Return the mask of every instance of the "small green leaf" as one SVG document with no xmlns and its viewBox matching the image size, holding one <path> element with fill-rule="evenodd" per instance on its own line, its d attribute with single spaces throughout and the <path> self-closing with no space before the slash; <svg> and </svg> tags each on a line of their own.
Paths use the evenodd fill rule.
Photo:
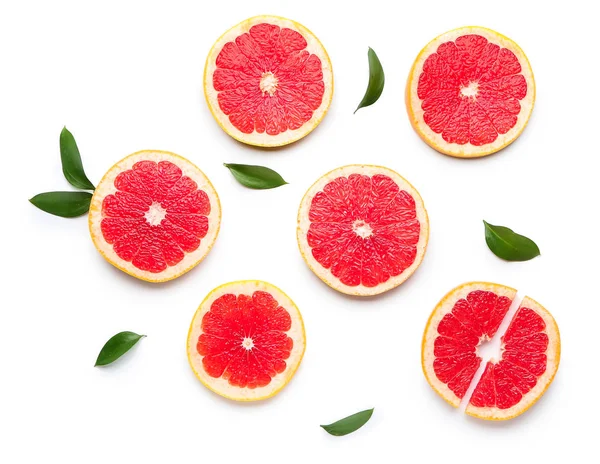
<svg viewBox="0 0 600 464">
<path fill-rule="evenodd" d="M 351 433 L 359 429 L 367 422 L 368 422 L 372 415 L 375 408 L 359 412 L 328 425 L 321 425 L 322 428 L 330 434 L 336 436 L 343 436 Z"/>
<path fill-rule="evenodd" d="M 48 192 L 39 194 L 31 198 L 29 201 L 38 208 L 46 212 L 57 216 L 69 218 L 80 216 L 88 212 L 93 194 L 86 192 L 62 191 L 56 191 L 54 192 Z"/>
<path fill-rule="evenodd" d="M 261 166 L 238 164 L 224 163 L 224 166 L 228 168 L 239 183 L 249 188 L 256 189 L 269 189 L 279 187 L 288 183 L 275 171 L 269 168 Z"/>
<path fill-rule="evenodd" d="M 497 256 L 508 261 L 527 261 L 541 254 L 537 245 L 530 239 L 524 236 L 518 234 L 506 227 L 492 225 L 483 220 L 485 228 L 485 240 L 490 250 Z"/>
<path fill-rule="evenodd" d="M 369 47 L 368 55 L 369 67 L 369 81 L 367 89 L 363 98 L 354 113 L 359 109 L 374 104 L 379 98 L 384 88 L 385 78 L 384 72 L 381 64 L 374 50 Z"/>
<path fill-rule="evenodd" d="M 96 361 L 95 366 L 102 366 L 110 364 L 118 359 L 135 345 L 141 338 L 145 337 L 145 335 L 139 335 L 135 333 L 126 331 L 117 334 L 108 340 L 101 350 Z"/>
<path fill-rule="evenodd" d="M 63 173 L 65 177 L 70 184 L 77 188 L 85 190 L 93 190 L 96 188 L 87 177 L 84 171 L 80 154 L 75 140 L 72 134 L 64 127 L 60 135 L 60 149 Z"/>
</svg>

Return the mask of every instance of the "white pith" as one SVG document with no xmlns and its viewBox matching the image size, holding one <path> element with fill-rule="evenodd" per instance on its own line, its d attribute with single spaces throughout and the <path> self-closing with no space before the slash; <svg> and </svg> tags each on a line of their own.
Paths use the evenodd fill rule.
<svg viewBox="0 0 600 464">
<path fill-rule="evenodd" d="M 278 84 L 278 80 L 276 76 L 272 72 L 268 71 L 263 74 L 259 83 L 260 90 L 263 94 L 268 94 L 269 96 L 273 96 L 277 89 Z"/>
<path fill-rule="evenodd" d="M 158 202 L 153 202 L 144 216 L 148 224 L 152 226 L 158 226 L 166 216 L 166 211 Z"/>
<path fill-rule="evenodd" d="M 446 295 L 434 310 L 428 322 L 427 328 L 424 334 L 422 349 L 422 363 L 425 376 L 435 391 L 454 407 L 459 407 L 461 400 L 446 384 L 440 381 L 434 371 L 433 364 L 435 359 L 434 350 L 434 342 L 438 335 L 437 328 L 443 317 L 451 311 L 458 300 L 466 298 L 469 293 L 476 290 L 490 291 L 495 293 L 499 296 L 505 296 L 512 301 L 517 293 L 515 289 L 501 285 L 483 282 L 470 282 L 454 289 Z"/>
<path fill-rule="evenodd" d="M 206 176 L 194 165 L 184 158 L 168 152 L 149 150 L 135 153 L 125 158 L 113 166 L 105 175 L 95 190 L 91 202 L 88 219 L 90 232 L 93 242 L 105 259 L 116 267 L 140 279 L 152 282 L 161 282 L 170 280 L 190 270 L 204 258 L 214 243 L 219 232 L 221 213 L 221 209 L 218 196 L 214 188 Z M 184 176 L 188 176 L 197 183 L 198 188 L 206 192 L 210 200 L 211 211 L 208 217 L 209 228 L 206 236 L 202 239 L 199 247 L 191 253 L 185 253 L 184 259 L 174 266 L 168 266 L 163 272 L 155 273 L 138 269 L 131 263 L 120 258 L 113 249 L 113 245 L 106 243 L 101 230 L 102 212 L 102 202 L 107 195 L 117 192 L 114 181 L 118 174 L 132 168 L 134 164 L 143 160 L 158 161 L 170 161 L 181 169 Z M 155 207 L 152 212 L 147 213 L 146 220 L 156 222 L 160 217 L 161 211 Z"/>
<path fill-rule="evenodd" d="M 250 351 L 254 347 L 254 343 L 252 338 L 248 337 L 244 337 L 242 341 L 242 347 L 247 350 Z"/>
<path fill-rule="evenodd" d="M 510 408 L 502 409 L 495 407 L 486 407 L 482 408 L 476 407 L 469 403 L 466 409 L 466 413 L 473 416 L 485 419 L 502 420 L 515 417 L 522 413 L 535 403 L 547 388 L 552 381 L 557 370 L 560 359 L 560 335 L 555 321 L 551 314 L 542 306 L 534 300 L 526 296 L 520 303 L 519 308 L 525 307 L 534 310 L 538 315 L 542 317 L 546 325 L 545 333 L 547 334 L 549 340 L 546 352 L 547 360 L 546 369 L 542 375 L 538 378 L 535 386 L 521 398 L 519 402 Z"/>
<path fill-rule="evenodd" d="M 406 101 L 409 108 L 409 116 L 416 131 L 430 146 L 443 153 L 458 157 L 477 157 L 492 154 L 516 140 L 524 128 L 532 112 L 535 100 L 535 83 L 533 73 L 529 62 L 525 54 L 517 44 L 508 38 L 489 29 L 475 26 L 471 26 L 450 31 L 439 36 L 426 45 L 417 58 L 410 72 L 407 84 Z M 439 45 L 445 42 L 452 41 L 465 34 L 476 34 L 484 37 L 490 42 L 510 50 L 517 56 L 522 68 L 521 73 L 525 77 L 527 84 L 527 95 L 520 101 L 521 109 L 518 115 L 516 124 L 505 134 L 499 134 L 494 142 L 481 146 L 476 146 L 469 143 L 462 145 L 455 143 L 449 143 L 444 140 L 441 133 L 437 134 L 426 124 L 423 117 L 425 111 L 421 108 L 422 102 L 417 93 L 419 77 L 422 73 L 424 61 L 432 54 L 436 52 Z M 472 89 L 467 92 L 472 94 Z"/>
<path fill-rule="evenodd" d="M 420 264 L 424 256 L 429 236 L 429 223 L 427 214 L 421 197 L 417 191 L 409 182 L 394 171 L 385 167 L 368 165 L 348 165 L 336 169 L 323 176 L 314 183 L 305 194 L 300 205 L 298 215 L 297 238 L 301 254 L 311 270 L 329 286 L 343 293 L 360 296 L 370 296 L 385 292 L 401 284 L 413 274 Z M 349 286 L 344 284 L 327 269 L 322 266 L 312 255 L 312 250 L 307 241 L 307 234 L 310 226 L 309 213 L 312 200 L 316 193 L 322 190 L 326 184 L 341 176 L 347 177 L 354 173 L 362 174 L 370 176 L 380 174 L 388 176 L 399 186 L 400 190 L 405 190 L 414 198 L 416 206 L 416 214 L 421 227 L 419 240 L 416 246 L 417 252 L 414 262 L 402 273 L 374 287 L 367 287 L 361 284 L 357 286 Z M 367 233 L 366 228 L 362 228 L 361 233 Z"/>
<path fill-rule="evenodd" d="M 310 133 L 321 121 L 328 109 L 333 95 L 333 73 L 328 55 L 321 43 L 310 31 L 303 26 L 291 20 L 275 16 L 268 16 L 264 15 L 250 18 L 233 27 L 217 40 L 210 51 L 206 62 L 204 78 L 204 88 L 206 100 L 213 115 L 223 129 L 236 140 L 248 144 L 266 147 L 280 146 L 295 142 Z M 289 130 L 274 136 L 263 133 L 253 132 L 249 134 L 243 133 L 230 122 L 229 116 L 223 113 L 218 102 L 218 92 L 214 89 L 212 77 L 216 68 L 216 59 L 225 44 L 234 40 L 240 35 L 249 31 L 253 25 L 267 23 L 299 32 L 305 39 L 307 43 L 306 51 L 317 56 L 321 62 L 323 75 L 324 91 L 321 104 L 318 109 L 313 112 L 311 119 L 295 130 Z M 271 89 L 272 83 L 267 82 Z M 265 70 L 265 73 L 270 73 L 270 70 Z"/>
<path fill-rule="evenodd" d="M 370 225 L 364 221 L 362 220 L 356 220 L 353 225 L 353 230 L 356 234 L 362 238 L 367 238 L 371 236 L 372 234 L 372 229 Z"/>
<path fill-rule="evenodd" d="M 188 358 L 191 366 L 196 375 L 206 387 L 222 396 L 239 401 L 254 401 L 268 398 L 279 392 L 289 381 L 295 373 L 302 359 L 305 348 L 305 340 L 302 316 L 293 301 L 279 289 L 271 284 L 261 281 L 239 281 L 225 284 L 213 290 L 200 305 L 193 318 L 188 335 L 187 348 Z M 291 317 L 291 327 L 287 334 L 293 341 L 293 348 L 289 358 L 285 361 L 287 366 L 284 372 L 276 375 L 267 386 L 255 388 L 242 388 L 230 385 L 227 379 L 210 377 L 204 369 L 201 356 L 196 349 L 198 339 L 202 332 L 202 318 L 210 309 L 213 302 L 224 294 L 245 295 L 251 295 L 256 291 L 264 291 L 270 293 L 277 301 L 280 306 L 287 310 Z M 244 339 L 240 341 L 244 347 L 249 350 L 253 348 L 253 342 L 251 343 Z"/>
<path fill-rule="evenodd" d="M 500 296 L 506 296 L 512 301 L 516 295 L 516 290 L 502 285 L 483 282 L 470 282 L 456 288 L 447 294 L 436 307 L 431 315 L 423 338 L 422 349 L 422 366 L 426 377 L 429 383 L 438 394 L 454 407 L 458 407 L 461 401 L 467 402 L 466 413 L 479 418 L 493 420 L 506 420 L 517 416 L 526 410 L 539 399 L 552 381 L 557 370 L 560 358 L 560 337 L 556 323 L 548 311 L 531 298 L 526 297 L 519 303 L 519 308 L 526 307 L 532 309 L 543 318 L 546 324 L 545 332 L 550 339 L 546 353 L 547 357 L 546 369 L 543 375 L 539 377 L 534 388 L 524 395 L 518 403 L 510 408 L 502 409 L 495 407 L 478 408 L 469 403 L 473 388 L 469 388 L 464 399 L 459 398 L 449 389 L 447 385 L 438 379 L 433 368 L 434 357 L 434 342 L 438 335 L 437 328 L 440 322 L 447 313 L 451 312 L 456 302 L 464 298 L 471 292 L 477 290 L 491 291 Z M 517 312 L 513 314 L 509 311 L 504 318 L 512 318 Z M 502 359 L 501 355 L 497 360 L 491 358 L 490 362 L 497 363 Z M 501 353 L 505 350 L 502 344 Z"/>
<path fill-rule="evenodd" d="M 479 86 L 477 82 L 470 82 L 468 85 L 461 88 L 460 92 L 463 97 L 470 97 L 474 99 L 475 100 L 478 94 L 478 90 Z"/>
<path fill-rule="evenodd" d="M 491 339 L 491 338 L 486 335 L 484 335 L 480 337 L 480 339 L 479 343 L 476 347 L 475 352 L 476 356 L 481 357 L 479 358 L 485 359 L 489 356 L 484 355 L 490 345 Z"/>
</svg>

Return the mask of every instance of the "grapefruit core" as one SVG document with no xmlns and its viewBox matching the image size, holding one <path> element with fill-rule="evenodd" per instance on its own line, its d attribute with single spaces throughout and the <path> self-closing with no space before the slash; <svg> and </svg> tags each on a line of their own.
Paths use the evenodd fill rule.
<svg viewBox="0 0 600 464">
<path fill-rule="evenodd" d="M 211 113 L 224 131 L 238 141 L 255 146 L 272 147 L 286 145 L 296 141 L 307 135 L 321 122 L 329 107 L 333 93 L 333 74 L 330 60 L 324 48 L 317 38 L 305 27 L 291 20 L 275 16 L 258 16 L 246 20 L 232 28 L 219 38 L 210 51 L 206 61 L 204 79 L 204 92 Z"/>
<path fill-rule="evenodd" d="M 238 281 L 225 284 L 213 290 L 202 302 L 195 314 L 188 333 L 187 352 L 189 363 L 196 376 L 207 388 L 224 397 L 239 401 L 256 401 L 274 396 L 291 380 L 301 361 L 305 350 L 305 332 L 301 314 L 291 299 L 277 287 L 263 281 Z"/>
<path fill-rule="evenodd" d="M 482 361 L 477 349 L 483 341 L 491 340 L 506 317 L 517 290 L 501 285 L 482 282 L 472 282 L 457 287 L 445 296 L 432 312 L 424 332 L 422 347 L 422 365 L 425 376 L 432 388 L 452 406 L 457 407 L 467 392 Z M 524 297 L 501 340 L 501 359 L 488 361 L 484 371 L 468 401 L 466 413 L 479 418 L 493 420 L 503 420 L 515 417 L 523 413 L 541 397 L 552 381 L 558 368 L 560 357 L 560 337 L 557 325 L 548 311 L 529 297 Z"/>
<path fill-rule="evenodd" d="M 191 162 L 173 153 L 147 150 L 134 153 L 114 165 L 105 175 L 94 192 L 89 211 L 89 228 L 94 245 L 106 260 L 116 267 L 137 278 L 152 282 L 168 281 L 181 275 L 197 265 L 206 255 L 213 245 L 219 232 L 221 213 L 219 198 L 208 178 Z"/>
<path fill-rule="evenodd" d="M 306 193 L 300 205 L 298 216 L 297 238 L 300 251 L 309 268 L 329 286 L 343 293 L 362 296 L 376 295 L 400 285 L 417 269 L 423 259 L 428 241 L 429 225 L 427 214 L 422 200 L 416 189 L 397 173 L 385 167 L 365 165 L 348 165 L 334 170 L 321 177 Z"/>
<path fill-rule="evenodd" d="M 532 70 L 526 55 L 516 43 L 495 31 L 481 27 L 472 26 L 456 29 L 441 35 L 429 43 L 418 55 L 409 74 L 406 90 L 406 104 L 409 118 L 414 129 L 424 141 L 439 152 L 456 157 L 479 157 L 495 153 L 516 140 L 526 126 L 534 106 L 535 96 L 535 84 Z"/>
</svg>

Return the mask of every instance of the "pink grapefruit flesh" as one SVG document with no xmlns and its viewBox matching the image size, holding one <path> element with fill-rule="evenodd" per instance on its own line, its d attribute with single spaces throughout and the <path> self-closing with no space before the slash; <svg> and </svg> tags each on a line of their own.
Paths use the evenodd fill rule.
<svg viewBox="0 0 600 464">
<path fill-rule="evenodd" d="M 333 79 L 330 62 L 323 47 L 313 34 L 301 25 L 290 20 L 273 16 L 259 16 L 248 20 L 234 27 L 218 40 L 209 54 L 205 74 L 205 93 L 210 109 L 219 123 L 227 133 L 240 141 L 254 145 L 267 146 L 285 145 L 303 137 L 318 125 L 328 108 L 333 90 Z"/>
<path fill-rule="evenodd" d="M 478 351 L 480 344 L 493 338 L 504 319 L 516 294 L 514 289 L 496 284 L 474 282 L 459 287 L 448 294 L 438 305 L 432 314 L 425 330 L 422 355 L 423 369 L 428 382 L 447 402 L 456 407 L 465 396 L 482 361 Z M 500 359 L 490 359 L 468 402 L 466 413 L 480 418 L 496 420 L 509 419 L 524 412 L 541 396 L 552 380 L 556 371 L 560 354 L 560 340 L 555 322 L 547 311 L 537 303 L 526 297 L 512 319 L 506 333 L 502 336 Z"/>
<path fill-rule="evenodd" d="M 303 324 L 299 311 L 285 294 L 268 283 L 257 281 L 246 281 L 227 284 L 214 290 L 201 305 L 193 320 L 188 339 L 188 354 L 192 367 L 199 378 L 206 386 L 224 396 L 239 400 L 256 400 L 271 396 L 281 389 L 291 378 L 301 360 L 305 345 Z"/>
<path fill-rule="evenodd" d="M 546 390 L 553 379 L 557 370 L 560 356 L 560 339 L 557 326 L 551 315 L 538 303 L 527 297 L 521 303 L 502 340 L 502 352 L 499 360 L 489 361 L 486 365 L 484 372 L 471 397 L 466 412 L 471 415 L 487 419 L 506 419 L 521 414 L 538 400 Z"/>
<path fill-rule="evenodd" d="M 507 296 L 499 296 L 492 291 L 484 290 L 474 290 L 455 303 L 452 311 L 445 315 L 437 327 L 438 334 L 434 342 L 434 358 L 433 369 L 437 378 L 446 385 L 459 398 L 463 398 L 481 362 L 481 358 L 477 354 L 477 346 L 484 340 L 490 340 L 495 334 L 513 300 Z"/>
<path fill-rule="evenodd" d="M 100 183 L 94 194 L 90 211 L 90 228 L 94 242 L 103 255 L 114 265 L 137 277 L 151 281 L 170 280 L 187 271 L 202 259 L 214 241 L 219 228 L 220 208 L 216 193 L 205 175 L 187 160 L 167 152 L 145 151 L 126 158 L 112 168 Z"/>
<path fill-rule="evenodd" d="M 428 237 L 428 218 L 421 199 L 417 191 L 405 179 L 385 167 L 352 165 L 337 169 L 325 175 L 310 188 L 301 203 L 298 220 L 298 240 L 301 252 L 311 269 L 330 286 L 345 293 L 360 295 L 371 295 L 381 293 L 400 284 L 413 273 L 423 259 Z"/>
<path fill-rule="evenodd" d="M 455 156 L 466 157 L 484 156 L 499 150 L 515 140 L 526 125 L 532 110 L 535 96 L 535 86 L 529 62 L 520 48 L 508 38 L 488 29 L 476 27 L 466 27 L 443 34 L 427 45 L 415 61 L 407 86 L 407 106 L 412 124 L 424 140 L 438 151 Z"/>
</svg>

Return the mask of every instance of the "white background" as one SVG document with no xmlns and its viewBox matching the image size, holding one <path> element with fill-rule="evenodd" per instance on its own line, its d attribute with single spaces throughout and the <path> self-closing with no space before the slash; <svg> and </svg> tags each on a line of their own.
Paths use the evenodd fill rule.
<svg viewBox="0 0 600 464">
<path fill-rule="evenodd" d="M 2 1 L 0 9 L 0 95 L 2 250 L 0 460 L 4 463 L 273 463 L 528 462 L 558 459 L 587 463 L 597 455 L 598 377 L 598 216 L 598 73 L 597 16 L 590 11 L 595 2 L 459 1 L 395 2 L 281 1 L 38 1 Z M 127 276 L 104 261 L 91 244 L 85 217 L 69 220 L 47 215 L 27 203 L 32 195 L 45 191 L 70 189 L 61 172 L 58 141 L 63 124 L 75 134 L 88 176 L 95 183 L 114 162 L 135 151 L 149 148 L 169 150 L 189 158 L 209 176 L 220 195 L 223 211 L 221 234 L 208 258 L 189 274 L 167 284 L 148 284 Z M 449 289 L 468 280 L 488 280 L 511 285 L 545 305 L 557 319 L 562 334 L 563 356 L 557 378 L 543 399 L 522 417 L 503 423 L 490 423 L 467 417 L 447 405 L 428 387 L 420 368 L 421 335 L 430 311 Z M 380 164 L 397 170 L 420 190 L 431 219 L 431 239 L 422 267 L 403 286 L 379 297 L 359 300 L 334 292 L 308 270 L 297 249 L 295 234 L 297 207 L 306 189 L 323 173 L 349 162 Z M 207 109 L 202 92 L 203 63 L 213 42 L 228 28 L 248 17 L 267 12 L 302 22 L 320 38 L 332 58 L 336 86 L 331 110 L 318 129 L 296 145 L 265 152 L 239 144 L 222 132 Z M 432 151 L 413 133 L 404 108 L 404 84 L 413 59 L 428 41 L 447 30 L 472 23 L 493 28 L 516 40 L 529 56 L 536 77 L 537 99 L 532 119 L 520 139 L 504 151 L 480 160 L 457 160 Z M 214 286 L 237 279 L 262 279 L 278 285 L 293 298 L 303 313 L 307 330 L 307 354 L 293 381 L 274 399 L 256 404 L 239 404 L 220 398 L 200 385 L 187 365 L 185 346 L 188 326 L 199 303 Z M 485 246 L 482 220 L 511 227 L 537 241 L 543 256 L 526 263 L 504 263 Z M 291 184 L 272 191 L 250 191 L 236 183 L 222 162 L 268 165 L 281 173 Z M 149 335 L 121 360 L 108 368 L 92 368 L 100 348 L 109 337 L 125 329 Z M 386 87 L 379 102 L 352 115 L 367 86 L 367 46 L 375 48 L 386 72 Z M 360 432 L 341 438 L 329 436 L 318 425 L 375 406 L 373 418 Z"/>
</svg>

